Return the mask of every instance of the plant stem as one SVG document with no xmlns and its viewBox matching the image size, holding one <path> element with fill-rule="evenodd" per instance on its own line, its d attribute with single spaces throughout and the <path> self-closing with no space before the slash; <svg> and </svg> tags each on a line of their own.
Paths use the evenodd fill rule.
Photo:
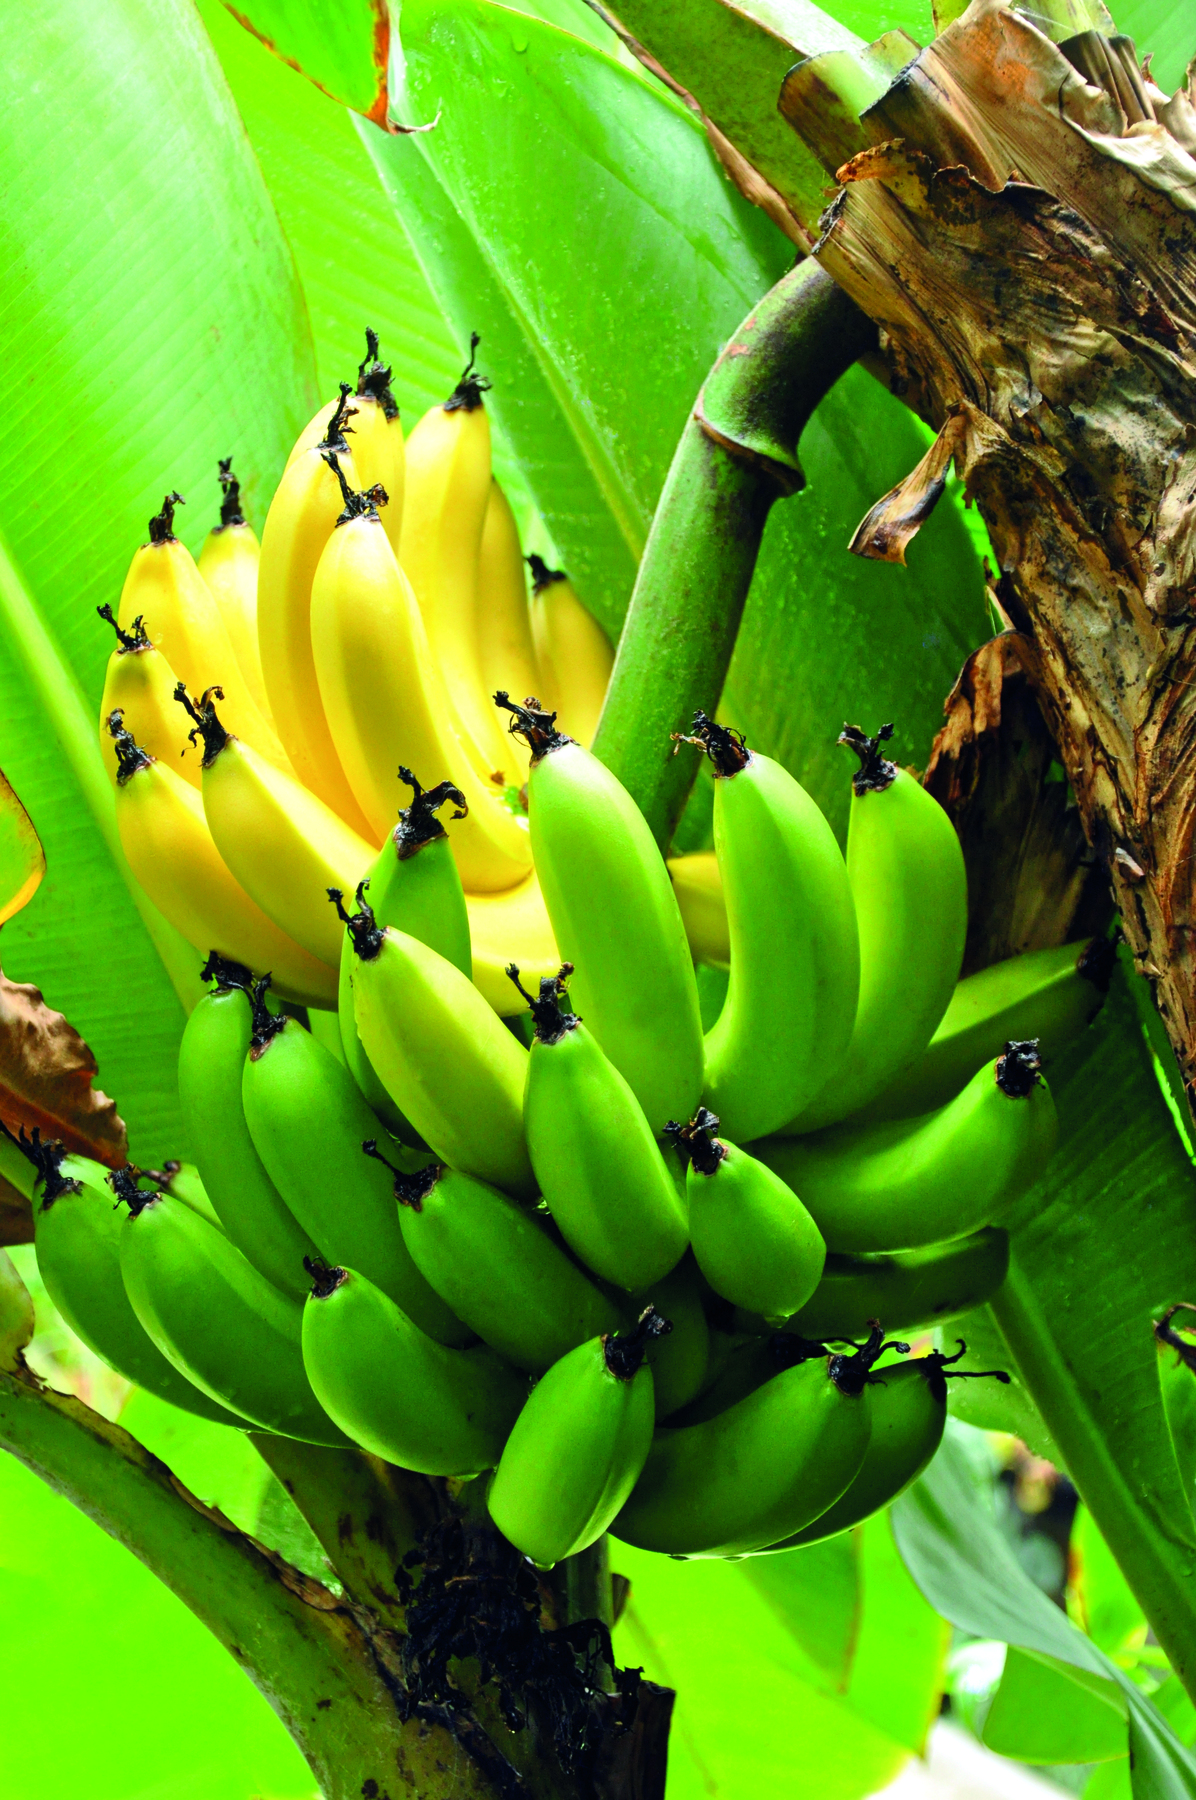
<svg viewBox="0 0 1196 1800">
<path fill-rule="evenodd" d="M 875 328 L 818 266 L 807 260 L 788 273 L 753 309 L 721 354 L 702 388 L 673 458 L 639 570 L 593 749 L 630 791 L 666 853 L 697 770 L 698 758 L 674 756 L 669 734 L 687 730 L 697 707 L 714 714 L 725 679 L 770 508 L 776 499 L 797 492 L 805 483 L 797 457 L 797 442 L 812 411 L 842 373 L 875 343 Z"/>
</svg>

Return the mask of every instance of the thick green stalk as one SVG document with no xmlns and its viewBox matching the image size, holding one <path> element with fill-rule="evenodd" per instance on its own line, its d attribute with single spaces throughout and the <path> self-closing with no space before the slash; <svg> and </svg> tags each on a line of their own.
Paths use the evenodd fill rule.
<svg viewBox="0 0 1196 1800">
<path fill-rule="evenodd" d="M 618 776 L 642 809 L 662 850 L 667 850 L 698 766 L 698 758 L 673 756 L 672 733 L 688 730 L 697 707 L 713 713 L 722 691 L 769 511 L 775 499 L 798 492 L 804 482 L 797 456 L 798 439 L 811 413 L 840 375 L 875 343 L 875 328 L 812 260 L 791 270 L 753 309 L 721 354 L 705 383 L 673 459 L 639 569 L 595 743 L 595 752 Z"/>
</svg>

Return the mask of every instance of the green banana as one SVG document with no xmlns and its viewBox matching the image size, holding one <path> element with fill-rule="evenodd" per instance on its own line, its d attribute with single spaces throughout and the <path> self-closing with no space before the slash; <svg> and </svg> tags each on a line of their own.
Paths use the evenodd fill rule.
<svg viewBox="0 0 1196 1800">
<path fill-rule="evenodd" d="M 523 1131 L 523 1096 L 528 1054 L 461 970 L 405 932 L 379 927 L 359 885 L 356 914 L 349 916 L 340 902 L 337 907 L 350 932 L 356 959 L 353 976 L 354 1015 L 363 1047 L 391 1097 L 437 1157 L 453 1167 L 519 1197 L 531 1197 L 536 1189 Z"/>
<path fill-rule="evenodd" d="M 354 1270 L 314 1266 L 314 1286 L 303 1310 L 303 1354 L 310 1381 L 324 1408 L 360 1447 L 391 1462 L 423 1474 L 468 1476 L 494 1466 L 527 1393 L 527 1382 L 482 1344 L 464 1350 L 445 1347 L 423 1333 L 386 1294 Z"/>
<path fill-rule="evenodd" d="M 560 1006 L 572 968 L 566 962 L 557 976 L 541 978 L 538 999 L 525 992 L 514 964 L 506 971 L 528 1002 L 535 1022 L 535 1038 L 528 1059 L 524 1108 L 528 1148 L 541 1192 L 567 1244 L 596 1275 L 634 1292 L 642 1292 L 676 1266 L 689 1242 L 685 1208 L 646 1118 L 630 1086 L 580 1019 Z"/>
<path fill-rule="evenodd" d="M 687 1191 L 690 1237 L 696 1262 L 715 1292 L 733 1304 L 760 1312 L 768 1325 L 780 1325 L 811 1298 L 821 1280 L 827 1249 L 819 1229 L 793 1189 L 767 1166 L 745 1151 L 718 1138 L 719 1117 L 702 1107 L 687 1125 L 671 1122 L 666 1128 L 688 1160 Z"/>
<path fill-rule="evenodd" d="M 120 1251 L 122 1224 L 102 1166 L 83 1156 L 66 1155 L 60 1143 L 41 1141 L 37 1128 L 22 1145 L 38 1172 L 42 1195 L 33 1212 L 38 1268 L 53 1303 L 75 1335 L 118 1374 L 162 1400 L 200 1417 L 244 1429 L 248 1421 L 201 1391 L 171 1365 L 145 1331 L 129 1302 L 121 1274 Z"/>
<path fill-rule="evenodd" d="M 400 813 L 398 823 L 367 873 L 365 882 L 379 927 L 395 926 L 427 945 L 470 977 L 472 973 L 469 920 L 460 879 L 446 830 L 435 813 L 450 800 L 459 819 L 467 809 L 464 796 L 449 780 L 425 791 L 411 771 L 400 766 L 399 778 L 414 790 L 412 802 Z M 408 1142 L 416 1135 L 390 1097 L 361 1046 L 353 1010 L 353 968 L 356 961 L 348 932 L 343 939 L 339 973 L 338 1006 L 345 1060 L 371 1108 L 396 1135 Z M 343 902 L 343 891 L 329 889 L 329 897 Z"/>
<path fill-rule="evenodd" d="M 575 1346 L 604 1332 L 616 1331 L 623 1320 L 617 1307 L 553 1239 L 545 1217 L 529 1211 L 491 1186 L 434 1162 L 412 1174 L 391 1167 L 404 1241 L 422 1275 L 472 1331 L 508 1362 L 530 1373 L 541 1374 Z M 374 1139 L 361 1145 L 367 1155 L 386 1163 Z"/>
<path fill-rule="evenodd" d="M 736 1335 L 718 1375 L 699 1395 L 677 1413 L 671 1423 L 679 1427 L 701 1423 L 723 1413 L 787 1368 L 827 1352 L 825 1344 L 774 1335 L 766 1336 L 754 1335 Z"/>
<path fill-rule="evenodd" d="M 582 746 L 555 730 L 555 714 L 516 704 L 500 689 L 494 703 L 512 713 L 511 731 L 523 737 L 531 752 L 528 792 L 531 845 L 544 899 L 562 959 L 581 969 L 573 995 L 594 1037 L 630 1087 L 654 1130 L 660 1132 L 666 1119 L 691 1117 L 702 1086 L 703 1047 L 696 981 L 681 916 L 666 866 L 639 809 L 611 772 Z"/>
<path fill-rule="evenodd" d="M 188 1205 L 212 1224 L 223 1227 L 213 1204 L 200 1176 L 197 1165 L 172 1159 L 165 1162 L 160 1170 L 151 1169 L 143 1171 L 145 1178 L 152 1180 L 159 1189 Z"/>
<path fill-rule="evenodd" d="M 323 1259 L 341 1253 L 387 1292 L 421 1328 L 444 1343 L 464 1344 L 472 1335 L 419 1273 L 404 1242 L 387 1171 L 362 1157 L 361 1143 L 377 1134 L 377 1121 L 346 1068 L 292 1018 L 270 1013 L 264 1004 L 264 980 L 254 988 L 253 1034 L 241 1077 L 244 1115 L 253 1143 L 273 1183 Z"/>
<path fill-rule="evenodd" d="M 1116 957 L 1116 944 L 1113 938 L 1098 938 L 1014 956 L 960 980 L 928 1049 L 890 1085 L 852 1118 L 862 1122 L 909 1117 L 928 1112 L 952 1100 L 981 1063 L 996 1057 L 1007 1040 L 1040 1038 L 1059 1050 L 1071 1042 L 1091 1023 L 1103 1005 Z"/>
<path fill-rule="evenodd" d="M 142 1194 L 129 1200 L 129 1213 L 120 1230 L 120 1265 L 128 1298 L 140 1322 L 167 1360 L 209 1397 L 235 1410 L 260 1429 L 327 1447 L 344 1447 L 347 1440 L 322 1410 L 305 1375 L 300 1346 L 302 1307 L 269 1282 L 219 1230 L 181 1203 L 163 1195 Z"/>
<path fill-rule="evenodd" d="M 1036 1043 L 1008 1043 L 1003 1055 L 980 1070 L 953 1102 L 926 1117 L 857 1127 L 844 1125 L 804 1140 L 767 1139 L 754 1146 L 756 1154 L 800 1195 L 832 1251 L 853 1253 L 914 1249 L 969 1235 L 995 1220 L 1041 1175 L 1054 1150 L 1059 1130 L 1053 1100 L 1043 1077 Z"/>
<path fill-rule="evenodd" d="M 986 1301 L 1001 1286 L 1008 1268 L 1009 1242 L 1006 1230 L 990 1226 L 955 1242 L 900 1254 L 865 1257 L 829 1255 L 821 1282 L 810 1299 L 782 1328 L 810 1339 L 853 1339 L 871 1318 L 883 1318 L 891 1329 L 910 1333 L 947 1323 Z"/>
<path fill-rule="evenodd" d="M 651 1448 L 654 1419 L 653 1374 L 644 1358 L 647 1341 L 670 1331 L 669 1322 L 649 1306 L 630 1332 L 600 1336 L 580 1345 L 556 1362 L 536 1385 L 515 1422 L 491 1482 L 488 1496 L 489 1514 L 503 1535 L 538 1567 L 546 1568 L 587 1548 L 602 1536 L 631 1493 Z"/>
<path fill-rule="evenodd" d="M 1196 1346 L 1189 1325 L 1182 1318 L 1176 1323 L 1177 1315 L 1196 1313 L 1196 1308 L 1190 1302 L 1180 1302 L 1171 1306 L 1154 1326 L 1159 1381 L 1164 1413 L 1174 1448 L 1181 1479 L 1190 1507 L 1196 1516 Z"/>
<path fill-rule="evenodd" d="M 847 870 L 855 906 L 860 956 L 859 998 L 850 1044 L 825 1085 L 784 1129 L 787 1134 L 804 1134 L 842 1120 L 879 1094 L 926 1049 L 947 1007 L 959 975 L 967 924 L 966 874 L 960 845 L 948 815 L 915 778 L 882 756 L 882 747 L 893 734 L 888 724 L 872 739 L 848 725 L 839 738 L 860 757 L 861 766 L 854 776 L 847 846 Z"/>
<path fill-rule="evenodd" d="M 637 1547 L 682 1556 L 738 1555 L 762 1548 L 802 1529 L 826 1511 L 851 1483 L 862 1463 L 870 1435 L 869 1369 L 883 1346 L 879 1328 L 865 1348 L 850 1355 L 818 1356 L 791 1366 L 715 1417 L 693 1425 L 659 1430 L 637 1486 L 610 1528 L 614 1536 Z"/>
<path fill-rule="evenodd" d="M 860 957 L 854 902 L 843 855 L 821 810 L 794 778 L 777 762 L 749 750 L 741 734 L 719 725 L 698 710 L 688 739 L 708 756 L 714 768 L 714 838 L 731 946 L 729 991 L 717 1021 L 705 1038 L 704 1100 L 738 1144 L 780 1130 L 820 1092 L 847 1052 L 859 997 Z"/>
<path fill-rule="evenodd" d="M 309 1285 L 304 1274 L 304 1257 L 317 1254 L 317 1248 L 292 1213 L 272 1181 L 251 1137 L 242 1102 L 243 1073 L 253 1034 L 252 975 L 248 968 L 211 952 L 201 976 L 216 985 L 197 1002 L 188 1019 L 179 1050 L 179 1091 L 184 1119 L 199 1162 L 199 1173 L 227 1237 L 274 1285 L 298 1299 L 305 1297 Z"/>
<path fill-rule="evenodd" d="M 645 1357 L 652 1371 L 657 1419 L 665 1419 L 688 1404 L 699 1392 L 707 1378 L 710 1358 L 711 1335 L 702 1303 L 703 1278 L 688 1254 L 675 1269 L 634 1300 L 639 1309 L 651 1303 L 670 1322 L 673 1329 L 648 1341 Z"/>
</svg>

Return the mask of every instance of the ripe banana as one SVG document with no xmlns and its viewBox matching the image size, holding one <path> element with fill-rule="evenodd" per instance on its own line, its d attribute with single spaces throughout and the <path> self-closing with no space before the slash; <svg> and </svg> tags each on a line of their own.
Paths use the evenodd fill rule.
<svg viewBox="0 0 1196 1800">
<path fill-rule="evenodd" d="M 729 988 L 723 1010 L 705 1040 L 705 1100 L 737 1144 L 783 1128 L 820 1091 L 842 1061 L 851 1038 L 859 991 L 859 945 L 852 892 L 842 854 L 821 809 L 779 763 L 749 750 L 741 734 L 719 725 L 699 710 L 689 739 L 709 757 L 714 770 L 714 834 L 731 944 Z"/>
<path fill-rule="evenodd" d="M 165 1196 L 141 1195 L 129 1200 L 129 1214 L 120 1229 L 120 1265 L 128 1297 L 141 1324 L 170 1363 L 213 1400 L 230 1407 L 260 1429 L 329 1447 L 345 1447 L 346 1439 L 320 1408 L 304 1372 L 300 1344 L 302 1307 L 271 1284 L 223 1234 L 184 1205 Z"/>
<path fill-rule="evenodd" d="M 516 521 L 509 502 L 498 481 L 492 477 L 479 552 L 474 629 L 477 641 L 477 657 L 486 696 L 501 688 L 522 696 L 540 692 L 540 687 L 532 638 L 526 575 Z M 506 746 L 518 759 L 520 780 L 527 769 L 527 750 L 520 740 L 507 736 Z"/>
<path fill-rule="evenodd" d="M 163 655 L 150 641 L 140 617 L 133 619 L 127 632 L 120 626 L 109 605 L 96 608 L 99 616 L 112 625 L 119 639 L 107 665 L 101 708 L 99 733 L 102 759 L 115 783 L 117 770 L 109 754 L 107 721 L 114 710 L 119 710 L 126 727 L 146 750 L 198 789 L 202 778 L 199 756 L 188 742 L 173 697 L 177 679 Z"/>
<path fill-rule="evenodd" d="M 648 1341 L 645 1358 L 652 1371 L 657 1419 L 667 1418 L 694 1398 L 707 1378 L 711 1336 L 702 1302 L 704 1282 L 689 1256 L 636 1300 L 640 1310 L 650 1303 L 671 1323 L 671 1330 Z"/>
<path fill-rule="evenodd" d="M 541 980 L 538 998 L 524 992 L 515 966 L 508 972 L 530 1006 L 536 1034 L 528 1059 L 524 1107 L 528 1150 L 543 1197 L 568 1245 L 595 1274 L 628 1290 L 641 1293 L 676 1266 L 688 1244 L 686 1211 L 651 1129 L 632 1091 L 581 1020 L 561 1007 L 572 965 L 564 964 L 558 975 Z"/>
<path fill-rule="evenodd" d="M 915 778 L 882 756 L 893 727 L 885 725 L 874 739 L 847 726 L 839 739 L 857 753 L 862 764 L 854 777 L 847 850 L 847 869 L 854 899 L 860 947 L 859 1002 L 849 1049 L 824 1088 L 785 1129 L 790 1134 L 805 1133 L 836 1122 L 867 1104 L 926 1049 L 947 1007 L 958 978 L 966 932 L 967 906 L 966 877 L 960 844 L 947 814 Z"/>
<path fill-rule="evenodd" d="M 429 1475 L 468 1476 L 494 1466 L 526 1395 L 526 1379 L 509 1368 L 484 1344 L 465 1349 L 447 1348 L 424 1334 L 386 1294 L 352 1269 L 313 1268 L 314 1285 L 303 1311 L 303 1353 L 310 1381 L 325 1409 L 360 1447 L 404 1468 Z"/>
<path fill-rule="evenodd" d="M 804 1140 L 768 1139 L 754 1145 L 756 1154 L 799 1194 L 832 1251 L 857 1253 L 915 1249 L 964 1237 L 997 1220 L 1043 1172 L 1057 1142 L 1058 1124 L 1053 1100 L 1042 1075 L 1038 1045 L 1030 1041 L 1009 1043 L 1001 1057 L 981 1069 L 953 1102 L 926 1117 L 858 1127 L 841 1126 Z"/>
<path fill-rule="evenodd" d="M 257 1153 L 287 1206 L 324 1259 L 343 1255 L 395 1300 L 423 1331 L 448 1344 L 467 1343 L 472 1335 L 423 1278 L 405 1245 L 388 1173 L 361 1154 L 361 1143 L 377 1134 L 377 1121 L 346 1068 L 293 1019 L 267 1011 L 263 985 L 254 990 L 252 1041 L 243 1068 L 242 1091 L 245 1119 Z"/>
<path fill-rule="evenodd" d="M 987 1301 L 1001 1285 L 1008 1270 L 1009 1244 L 1007 1232 L 999 1227 L 986 1227 L 967 1238 L 904 1253 L 868 1256 L 828 1255 L 822 1279 L 812 1296 L 782 1329 L 810 1339 L 842 1340 L 855 1338 L 872 1318 L 884 1318 L 890 1330 L 912 1333 L 950 1322 Z"/>
<path fill-rule="evenodd" d="M 637 1486 L 611 1527 L 612 1535 L 638 1547 L 682 1556 L 737 1555 L 764 1547 L 796 1532 L 824 1513 L 852 1482 L 863 1461 L 870 1435 L 869 1370 L 882 1345 L 878 1330 L 865 1348 L 849 1356 L 814 1357 L 786 1369 L 713 1418 L 689 1426 L 659 1430 Z"/>
<path fill-rule="evenodd" d="M 703 1107 L 686 1126 L 672 1121 L 668 1128 L 688 1160 L 687 1190 L 690 1237 L 698 1267 L 717 1293 L 733 1304 L 761 1313 L 770 1326 L 778 1326 L 805 1304 L 818 1287 L 827 1253 L 822 1235 L 795 1192 L 772 1170 L 738 1147 L 715 1136 L 721 1126 L 718 1117 Z"/>
<path fill-rule="evenodd" d="M 389 831 L 404 799 L 400 766 L 434 772 L 464 791 L 464 808 L 449 833 L 464 885 L 482 891 L 509 888 L 525 877 L 532 863 L 527 830 L 478 775 L 451 727 L 452 712 L 411 587 L 395 556 L 370 499 L 350 487 L 336 457 L 329 455 L 330 466 L 342 483 L 345 506 L 319 560 L 311 590 L 310 633 L 324 711 L 344 770 L 377 842 Z"/>
<path fill-rule="evenodd" d="M 668 871 L 640 811 L 615 777 L 589 752 L 555 729 L 554 714 L 516 704 L 500 689 L 495 703 L 512 714 L 511 730 L 523 735 L 533 755 L 528 784 L 532 850 L 548 913 L 561 954 L 579 970 L 571 995 L 590 1031 L 634 1093 L 655 1132 L 662 1132 L 666 1120 L 692 1117 L 700 1094 L 703 1063 L 701 1024 L 693 965 Z"/>
<path fill-rule="evenodd" d="M 213 705 L 221 690 L 209 688 L 198 701 L 190 699 L 180 682 L 176 694 L 203 743 L 203 809 L 214 842 L 229 871 L 277 925 L 332 971 L 338 969 L 342 939 L 327 902 L 328 887 L 352 888 L 376 854 L 376 847 L 360 837 L 337 813 L 292 777 L 270 766 L 250 746 L 226 730 Z M 335 1004 L 335 976 L 331 996 L 320 1003 Z M 269 969 L 271 965 L 255 962 L 252 967 Z"/>
<path fill-rule="evenodd" d="M 500 1017 L 522 1012 L 522 1003 L 505 972 L 512 962 L 518 965 L 528 980 L 535 982 L 557 970 L 561 962 L 537 875 L 533 872 L 518 886 L 499 893 L 472 893 L 465 895 L 471 938 L 473 983 Z"/>
<path fill-rule="evenodd" d="M 624 1322 L 619 1309 L 553 1239 L 547 1218 L 527 1210 L 491 1186 L 434 1162 L 409 1175 L 391 1166 L 404 1242 L 421 1274 L 471 1330 L 509 1363 L 532 1374 L 541 1374 L 576 1345 L 603 1332 L 613 1332 Z M 362 1143 L 367 1156 L 387 1162 L 374 1139 Z"/>
<path fill-rule="evenodd" d="M 142 617 L 146 633 L 179 679 L 198 692 L 216 682 L 224 686 L 230 726 L 276 767 L 288 769 L 290 765 L 280 740 L 259 710 L 244 679 L 222 614 L 187 548 L 173 535 L 173 512 L 182 495 L 166 495 L 161 512 L 149 521 L 150 541 L 135 552 L 122 592 L 118 612 L 120 628 L 131 634 L 135 618 Z"/>
<path fill-rule="evenodd" d="M 599 1336 L 578 1346 L 556 1362 L 536 1385 L 515 1422 L 490 1485 L 488 1502 L 491 1518 L 506 1538 L 538 1567 L 546 1568 L 589 1547 L 601 1537 L 632 1492 L 651 1447 L 654 1421 L 653 1374 L 644 1358 L 647 1341 L 668 1332 L 669 1322 L 650 1306 L 629 1332 Z"/>
<path fill-rule="evenodd" d="M 715 852 L 693 852 L 669 859 L 667 865 L 694 961 L 723 966 L 730 964 L 731 945 L 721 877 Z"/>
<path fill-rule="evenodd" d="M 333 451 L 354 487 L 359 479 L 343 429 L 355 411 L 348 403 L 349 385 L 344 383 L 322 439 L 299 453 L 285 471 L 271 503 L 262 536 L 257 609 L 259 655 L 273 719 L 299 781 L 356 832 L 368 837 L 370 828 L 338 759 L 321 698 L 312 647 L 311 594 L 316 568 L 342 509 L 339 483 L 324 455 Z"/>
<path fill-rule="evenodd" d="M 115 743 L 117 766 L 116 815 L 123 849 L 135 878 L 160 911 L 202 954 L 214 948 L 222 956 L 273 972 L 278 993 L 302 1004 L 330 1005 L 336 993 L 336 970 L 311 955 L 268 918 L 230 872 L 212 838 L 200 795 L 165 764 L 144 751 L 124 728 L 118 708 L 109 716 L 108 730 Z"/>
<path fill-rule="evenodd" d="M 197 1155 L 200 1174 L 227 1237 L 274 1285 L 298 1299 L 305 1298 L 309 1287 L 303 1258 L 317 1254 L 317 1247 L 298 1222 L 275 1187 L 255 1147 L 245 1119 L 242 1100 L 242 1076 L 253 1032 L 252 975 L 248 968 L 212 953 L 203 971 L 203 979 L 216 983 L 190 1013 L 179 1050 L 179 1090 L 184 1120 Z"/>
<path fill-rule="evenodd" d="M 533 642 L 540 681 L 535 691 L 542 696 L 545 709 L 557 712 L 577 741 L 588 747 L 594 739 L 614 661 L 614 652 L 606 634 L 591 613 L 582 605 L 564 571 L 550 570 L 535 553 L 527 558 L 532 573 L 533 593 L 530 610 Z"/>
<path fill-rule="evenodd" d="M 356 962 L 353 975 L 354 1012 L 361 1043 L 393 1101 L 437 1156 L 451 1166 L 520 1197 L 533 1195 L 535 1186 L 523 1131 L 523 1096 L 528 1054 L 461 971 L 407 934 L 378 926 L 359 886 L 355 915 L 342 915 L 353 939 Z"/>
<path fill-rule="evenodd" d="M 351 423 L 342 427 L 352 438 L 353 459 L 365 489 L 380 485 L 388 496 L 384 524 L 397 556 L 399 549 L 405 490 L 405 453 L 399 410 L 390 386 L 393 369 L 380 361 L 378 333 L 366 326 L 366 357 L 358 367 L 357 391 L 352 401 Z M 316 446 L 327 432 L 328 425 L 340 402 L 334 401 L 321 408 L 300 435 L 288 457 L 287 468 L 304 452 Z"/>
<path fill-rule="evenodd" d="M 270 709 L 260 662 L 257 626 L 257 594 L 260 548 L 255 532 L 245 519 L 240 506 L 240 483 L 231 470 L 232 457 L 218 460 L 218 477 L 223 493 L 219 524 L 207 534 L 199 555 L 198 568 L 215 601 L 232 644 L 242 678 L 262 716 L 272 725 Z"/>
</svg>

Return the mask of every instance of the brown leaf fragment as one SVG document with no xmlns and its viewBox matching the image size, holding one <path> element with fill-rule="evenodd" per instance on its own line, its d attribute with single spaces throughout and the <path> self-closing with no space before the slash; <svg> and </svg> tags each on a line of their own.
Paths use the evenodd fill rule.
<svg viewBox="0 0 1196 1800">
<path fill-rule="evenodd" d="M 0 969 L 0 1118 L 13 1134 L 38 1127 L 44 1139 L 60 1138 L 70 1152 L 89 1156 L 113 1169 L 127 1163 L 127 1134 L 114 1102 L 93 1086 L 97 1062 L 86 1043 L 62 1015 L 47 1006 L 39 989 L 31 984 L 11 982 Z M 0 1210 L 5 1198 L 0 1192 Z"/>
<path fill-rule="evenodd" d="M 6 1177 L 0 1176 L 0 1247 L 13 1246 L 34 1241 L 34 1233 L 31 1203 Z"/>
<path fill-rule="evenodd" d="M 904 564 L 906 547 L 932 512 L 945 488 L 947 471 L 963 437 L 966 422 L 958 415 L 952 415 L 918 464 L 904 480 L 874 504 L 858 527 L 849 544 L 850 552 L 867 558 Z"/>
</svg>

